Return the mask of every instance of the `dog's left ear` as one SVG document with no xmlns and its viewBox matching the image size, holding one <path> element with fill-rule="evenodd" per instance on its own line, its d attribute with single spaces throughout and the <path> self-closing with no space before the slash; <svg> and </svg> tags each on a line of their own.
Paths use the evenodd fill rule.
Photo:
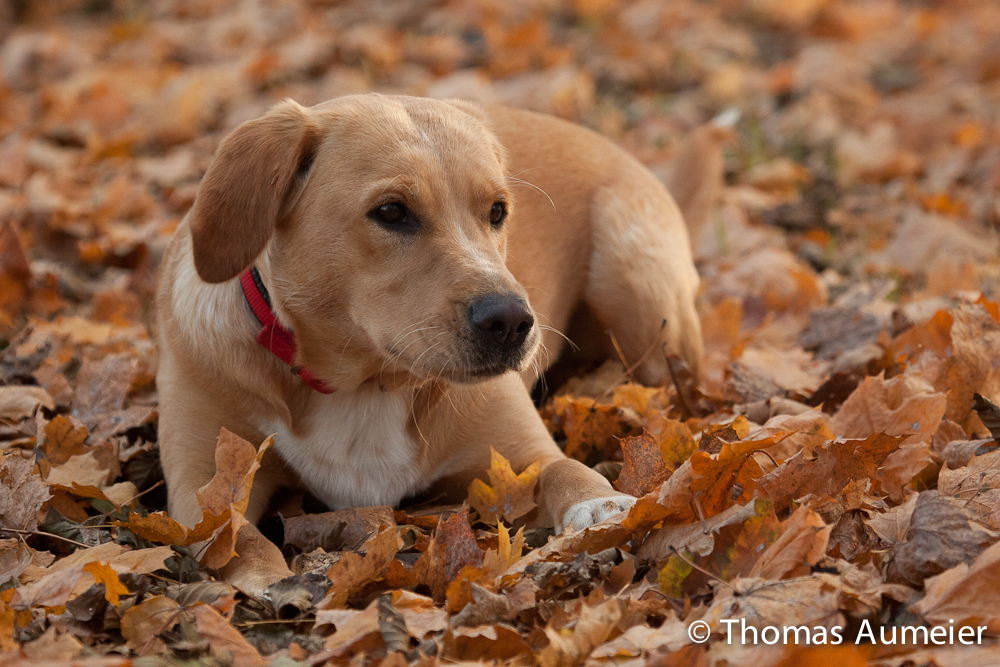
<svg viewBox="0 0 1000 667">
<path fill-rule="evenodd" d="M 238 275 L 252 264 L 265 247 L 279 221 L 289 211 L 301 192 L 320 141 L 320 129 L 305 108 L 290 100 L 277 104 L 264 117 L 244 123 L 224 139 L 202 182 L 190 214 L 190 219 L 195 267 L 200 277 L 208 283 L 224 282 Z"/>
</svg>

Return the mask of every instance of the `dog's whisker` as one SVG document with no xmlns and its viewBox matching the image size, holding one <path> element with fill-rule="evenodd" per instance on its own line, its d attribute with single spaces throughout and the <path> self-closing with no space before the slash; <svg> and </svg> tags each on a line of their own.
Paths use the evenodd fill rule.
<svg viewBox="0 0 1000 667">
<path fill-rule="evenodd" d="M 580 348 L 567 336 L 556 328 L 551 326 L 542 324 L 536 325 L 541 329 L 551 331 L 557 334 L 567 342 L 575 351 L 579 351 Z"/>
<path fill-rule="evenodd" d="M 518 185 L 522 185 L 530 187 L 536 190 L 547 198 L 554 211 L 557 209 L 554 202 L 547 192 L 538 186 L 524 180 L 513 177 L 508 177 L 508 181 L 512 182 L 514 186 Z"/>
</svg>

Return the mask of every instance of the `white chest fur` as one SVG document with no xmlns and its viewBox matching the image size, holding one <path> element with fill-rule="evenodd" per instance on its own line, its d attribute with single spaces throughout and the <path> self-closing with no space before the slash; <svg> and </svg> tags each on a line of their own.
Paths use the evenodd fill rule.
<svg viewBox="0 0 1000 667">
<path fill-rule="evenodd" d="M 274 445 L 286 461 L 294 468 L 310 491 L 332 509 L 397 503 L 406 496 L 423 488 L 432 481 L 419 463 L 418 446 L 408 435 L 405 428 L 409 405 L 408 397 L 396 392 L 383 392 L 374 386 L 364 386 L 356 391 L 313 396 L 314 402 L 310 407 L 309 436 L 301 437 L 292 434 L 284 424 L 271 425 L 269 432 L 277 433 Z"/>
</svg>

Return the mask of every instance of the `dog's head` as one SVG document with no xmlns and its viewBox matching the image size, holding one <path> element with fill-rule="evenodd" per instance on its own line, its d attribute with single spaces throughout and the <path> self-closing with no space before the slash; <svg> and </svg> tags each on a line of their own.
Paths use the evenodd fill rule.
<svg viewBox="0 0 1000 667">
<path fill-rule="evenodd" d="M 243 124 L 224 140 L 204 179 L 190 215 L 195 266 L 202 280 L 215 283 L 231 280 L 255 262 L 266 263 L 273 303 L 295 332 L 299 363 L 333 386 L 355 384 L 374 373 L 403 373 L 416 378 L 472 382 L 526 367 L 541 340 L 525 291 L 505 267 L 506 238 L 514 203 L 506 179 L 503 149 L 474 106 L 416 98 L 367 95 L 341 98 L 310 108 L 284 101 L 261 118 Z"/>
</svg>

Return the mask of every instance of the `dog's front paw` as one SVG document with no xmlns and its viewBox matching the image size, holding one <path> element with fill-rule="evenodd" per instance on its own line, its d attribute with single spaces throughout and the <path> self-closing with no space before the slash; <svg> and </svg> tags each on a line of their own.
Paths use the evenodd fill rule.
<svg viewBox="0 0 1000 667">
<path fill-rule="evenodd" d="M 596 498 L 574 504 L 565 514 L 562 520 L 555 527 L 555 533 L 560 534 L 567 528 L 578 531 L 600 522 L 612 516 L 630 510 L 638 498 L 626 495 L 616 495 L 616 496 Z"/>
</svg>

